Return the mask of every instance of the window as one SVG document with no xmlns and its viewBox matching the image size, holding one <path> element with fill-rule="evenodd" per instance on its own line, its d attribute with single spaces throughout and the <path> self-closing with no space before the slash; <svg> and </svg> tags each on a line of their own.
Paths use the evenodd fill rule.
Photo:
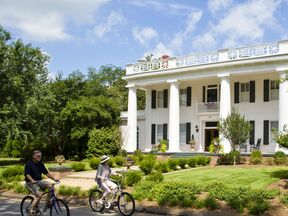
<svg viewBox="0 0 288 216">
<path fill-rule="evenodd" d="M 180 124 L 180 144 L 186 144 L 186 124 L 184 123 L 185 124 Z"/>
<path fill-rule="evenodd" d="M 271 90 L 270 93 L 271 95 L 270 96 L 271 100 L 278 100 L 279 98 L 279 83 L 275 80 L 271 80 L 270 89 Z"/>
<path fill-rule="evenodd" d="M 250 96 L 249 92 L 250 94 L 249 82 L 245 83 L 241 83 L 240 88 L 240 98 L 241 102 L 249 102 Z"/>
<path fill-rule="evenodd" d="M 157 125 L 157 138 L 156 136 L 157 139 L 156 140 L 158 144 L 163 138 L 163 125 Z"/>
<path fill-rule="evenodd" d="M 179 98 L 180 102 L 180 106 L 186 106 L 187 102 L 187 89 L 180 89 L 180 97 Z"/>
<path fill-rule="evenodd" d="M 217 102 L 218 100 L 218 92 L 217 94 L 218 90 L 218 86 L 216 85 L 208 85 L 207 90 L 207 102 Z"/>
<path fill-rule="evenodd" d="M 163 108 L 164 102 L 164 91 L 157 91 L 157 108 Z"/>
<path fill-rule="evenodd" d="M 278 121 L 270 121 L 270 137 L 269 135 L 270 139 L 270 143 L 275 143 L 274 139 L 273 130 L 275 130 L 275 128 L 278 132 Z"/>
</svg>

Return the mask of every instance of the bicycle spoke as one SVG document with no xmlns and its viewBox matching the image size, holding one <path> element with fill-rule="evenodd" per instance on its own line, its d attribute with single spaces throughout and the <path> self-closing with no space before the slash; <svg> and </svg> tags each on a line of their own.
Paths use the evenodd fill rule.
<svg viewBox="0 0 288 216">
<path fill-rule="evenodd" d="M 135 202 L 133 196 L 126 192 L 124 192 L 119 196 L 118 201 L 118 208 L 121 214 L 125 216 L 129 216 L 132 215 L 135 209 Z"/>
<path fill-rule="evenodd" d="M 101 201 L 102 193 L 102 192 L 98 190 L 95 190 L 91 192 L 89 198 L 89 203 L 92 210 L 96 212 L 100 212 L 103 211 L 104 207 L 105 207 L 103 203 L 103 201 Z"/>
<path fill-rule="evenodd" d="M 70 214 L 70 212 L 67 203 L 60 199 L 55 199 L 53 203 L 52 204 L 50 211 L 50 215 L 64 215 L 69 216 Z"/>
</svg>

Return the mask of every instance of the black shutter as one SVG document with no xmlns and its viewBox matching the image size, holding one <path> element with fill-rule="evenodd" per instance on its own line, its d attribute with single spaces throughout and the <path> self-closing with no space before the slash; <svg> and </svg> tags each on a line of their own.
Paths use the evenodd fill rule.
<svg viewBox="0 0 288 216">
<path fill-rule="evenodd" d="M 249 144 L 250 144 L 254 145 L 255 143 L 255 121 L 250 121 L 250 124 L 252 128 L 250 132 Z"/>
<path fill-rule="evenodd" d="M 250 102 L 254 103 L 255 101 L 255 81 L 250 81 Z"/>
<path fill-rule="evenodd" d="M 151 104 L 151 108 L 154 109 L 156 108 L 156 92 L 157 94 L 156 90 L 152 90 L 152 96 L 151 100 L 152 98 Z"/>
<path fill-rule="evenodd" d="M 265 145 L 269 144 L 269 120 L 264 120 L 263 129 L 263 144 L 267 144 Z"/>
<path fill-rule="evenodd" d="M 204 85 L 203 87 L 203 95 L 202 98 L 204 104 L 205 102 L 206 89 Z"/>
<path fill-rule="evenodd" d="M 264 98 L 264 102 L 268 102 L 269 100 L 269 93 L 270 85 L 270 81 L 271 80 L 268 79 L 264 80 L 264 90 L 263 88 L 264 92 L 263 90 Z"/>
<path fill-rule="evenodd" d="M 164 98 L 163 107 L 166 108 L 168 107 L 168 89 L 164 89 Z"/>
<path fill-rule="evenodd" d="M 240 102 L 239 97 L 239 82 L 235 82 L 234 85 L 234 102 L 235 104 Z"/>
<path fill-rule="evenodd" d="M 186 144 L 189 144 L 191 135 L 191 124 L 192 123 L 188 122 L 186 124 Z"/>
<path fill-rule="evenodd" d="M 167 128 L 168 124 L 164 123 L 166 124 L 163 124 L 163 139 L 167 140 Z"/>
<path fill-rule="evenodd" d="M 155 139 L 156 141 L 156 124 L 152 124 L 151 129 L 151 144 L 156 144 Z"/>
<path fill-rule="evenodd" d="M 192 91 L 192 87 L 187 87 L 187 106 L 191 106 L 191 101 Z"/>
</svg>

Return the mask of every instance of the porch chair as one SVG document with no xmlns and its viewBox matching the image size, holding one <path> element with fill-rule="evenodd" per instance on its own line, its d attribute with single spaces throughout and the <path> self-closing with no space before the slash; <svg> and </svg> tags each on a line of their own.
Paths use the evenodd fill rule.
<svg viewBox="0 0 288 216">
<path fill-rule="evenodd" d="M 239 151 L 241 152 L 242 149 L 246 151 L 244 152 L 247 152 L 247 144 L 245 143 L 241 143 L 239 146 Z"/>
<path fill-rule="evenodd" d="M 250 145 L 250 152 L 254 151 L 255 150 L 259 150 L 260 148 L 261 140 L 263 139 L 259 138 L 257 139 L 257 143 L 253 145 L 254 144 Z"/>
</svg>

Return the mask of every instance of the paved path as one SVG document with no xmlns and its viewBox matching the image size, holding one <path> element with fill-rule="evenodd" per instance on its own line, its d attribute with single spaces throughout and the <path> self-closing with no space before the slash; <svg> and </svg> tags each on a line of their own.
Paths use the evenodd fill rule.
<svg viewBox="0 0 288 216">
<path fill-rule="evenodd" d="M 19 208 L 21 201 L 21 199 L 15 199 L 0 197 L 0 215 L 7 216 L 9 216 L 20 215 L 20 211 Z M 95 216 L 99 215 L 104 216 L 117 216 L 120 214 L 116 211 L 111 211 L 111 213 L 107 213 L 107 212 L 100 214 L 102 213 L 96 213 L 92 211 L 89 207 L 77 206 L 75 206 L 69 205 L 71 215 L 88 216 Z M 157 216 L 157 214 L 153 214 L 143 213 L 136 212 L 136 213 L 132 215 L 139 216 Z M 45 216 L 46 214 L 47 216 L 50 215 L 46 212 Z"/>
</svg>

